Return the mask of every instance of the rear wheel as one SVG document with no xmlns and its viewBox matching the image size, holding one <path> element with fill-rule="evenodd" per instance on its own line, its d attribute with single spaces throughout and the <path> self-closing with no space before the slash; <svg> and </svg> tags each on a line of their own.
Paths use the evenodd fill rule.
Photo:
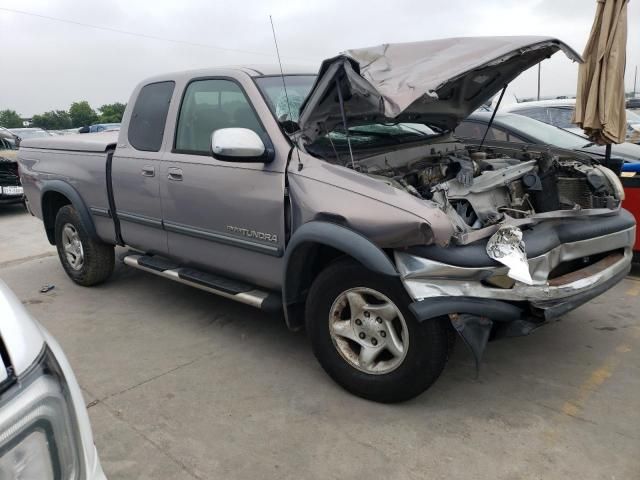
<svg viewBox="0 0 640 480">
<path fill-rule="evenodd" d="M 307 327 L 315 355 L 327 373 L 339 384 L 350 392 L 367 399 L 388 403 L 399 402 L 415 397 L 427 389 L 440 375 L 448 358 L 449 342 L 449 328 L 445 318 L 419 323 L 407 307 L 410 299 L 397 279 L 376 274 L 351 261 L 341 261 L 325 269 L 314 282 L 308 296 L 306 309 Z"/>
<path fill-rule="evenodd" d="M 78 213 L 72 205 L 65 205 L 58 211 L 55 222 L 55 236 L 58 255 L 67 275 L 76 283 L 83 286 L 91 286 L 103 282 L 112 274 L 114 266 L 114 247 L 89 236 L 87 229 Z"/>
</svg>

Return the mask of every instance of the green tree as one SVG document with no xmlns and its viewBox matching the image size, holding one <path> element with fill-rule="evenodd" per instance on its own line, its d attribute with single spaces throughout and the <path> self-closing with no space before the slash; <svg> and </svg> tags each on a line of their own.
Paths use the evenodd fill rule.
<svg viewBox="0 0 640 480">
<path fill-rule="evenodd" d="M 35 127 L 39 127 L 48 130 L 59 130 L 72 128 L 72 122 L 69 113 L 63 110 L 52 111 L 46 112 L 40 115 L 34 115 L 32 119 L 32 125 Z"/>
<path fill-rule="evenodd" d="M 127 104 L 117 102 L 112 104 L 106 104 L 98 108 L 99 113 L 100 111 L 99 120 L 100 123 L 117 123 L 121 122 Z"/>
<path fill-rule="evenodd" d="M 94 110 L 91 107 L 87 101 L 79 101 L 71 104 L 69 111 L 70 119 L 71 117 L 72 127 L 81 127 L 90 125 L 97 122 L 98 116 Z"/>
<path fill-rule="evenodd" d="M 16 111 L 7 109 L 0 111 L 0 126 L 7 128 L 18 128 L 23 127 L 22 119 L 21 118 Z"/>
</svg>

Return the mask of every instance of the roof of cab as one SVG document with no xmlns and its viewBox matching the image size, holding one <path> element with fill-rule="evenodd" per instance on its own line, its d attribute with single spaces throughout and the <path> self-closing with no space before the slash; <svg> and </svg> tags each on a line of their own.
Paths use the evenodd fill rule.
<svg viewBox="0 0 640 480">
<path fill-rule="evenodd" d="M 277 64 L 256 64 L 254 65 L 236 65 L 215 67 L 166 73 L 145 79 L 141 84 L 147 84 L 162 81 L 217 76 L 228 76 L 232 74 L 243 73 L 250 77 L 272 76 L 281 74 L 280 66 Z M 317 75 L 318 67 L 298 65 L 283 65 L 282 70 L 285 75 Z"/>
<path fill-rule="evenodd" d="M 576 100 L 574 97 L 573 99 L 553 99 L 534 101 L 525 101 L 523 102 L 510 104 L 500 108 L 505 111 L 513 111 L 526 109 L 530 108 L 547 107 L 559 107 L 574 108 Z"/>
</svg>

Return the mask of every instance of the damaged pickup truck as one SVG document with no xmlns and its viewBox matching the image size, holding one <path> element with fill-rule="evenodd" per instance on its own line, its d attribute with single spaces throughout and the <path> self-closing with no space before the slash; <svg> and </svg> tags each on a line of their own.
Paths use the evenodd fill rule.
<svg viewBox="0 0 640 480">
<path fill-rule="evenodd" d="M 448 39 L 351 50 L 325 61 L 316 75 L 303 69 L 286 70 L 282 77 L 277 67 L 234 67 L 164 75 L 142 82 L 132 94 L 120 131 L 23 141 L 19 154 L 22 179 L 32 213 L 42 219 L 50 242 L 56 244 L 64 270 L 78 284 L 88 286 L 107 280 L 114 267 L 114 245 L 129 247 L 123 263 L 154 274 L 266 310 L 282 310 L 289 329 L 306 327 L 316 357 L 330 376 L 350 392 L 375 401 L 397 402 L 419 395 L 437 379 L 445 365 L 455 330 L 479 360 L 489 338 L 525 334 L 611 288 L 629 272 L 635 228 L 634 217 L 619 207 L 624 193 L 616 175 L 581 154 L 538 145 L 487 147 L 461 144 L 451 133 L 464 118 L 526 69 L 560 50 L 577 62 L 581 57 L 559 40 L 543 37 L 487 37 Z"/>
</svg>

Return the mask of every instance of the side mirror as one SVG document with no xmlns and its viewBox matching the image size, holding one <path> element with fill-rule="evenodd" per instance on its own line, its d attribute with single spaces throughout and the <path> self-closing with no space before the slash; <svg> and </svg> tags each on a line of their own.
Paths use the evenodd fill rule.
<svg viewBox="0 0 640 480">
<path fill-rule="evenodd" d="M 244 128 L 225 128 L 216 130 L 212 133 L 211 144 L 211 152 L 213 157 L 217 160 L 235 162 L 268 163 L 273 159 L 274 154 L 273 149 L 267 149 L 263 141 L 257 133 L 252 130 Z"/>
<path fill-rule="evenodd" d="M 88 126 L 83 126 L 85 127 L 81 127 L 78 131 L 78 133 L 89 133 L 90 131 L 90 127 Z"/>
</svg>

